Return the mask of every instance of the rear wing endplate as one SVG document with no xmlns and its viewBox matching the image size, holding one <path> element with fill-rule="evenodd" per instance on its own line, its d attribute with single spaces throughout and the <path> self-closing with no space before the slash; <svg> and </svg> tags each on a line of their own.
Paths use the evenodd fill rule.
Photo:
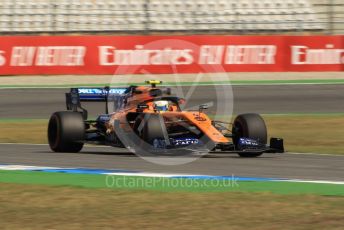
<svg viewBox="0 0 344 230">
<path fill-rule="evenodd" d="M 115 88 L 106 87 L 102 88 L 71 88 L 69 93 L 66 93 L 66 106 L 67 110 L 72 110 L 70 111 L 78 112 L 79 110 L 77 109 L 80 109 L 84 119 L 86 120 L 88 115 L 87 110 L 82 107 L 81 104 L 82 101 L 101 102 L 105 102 L 106 104 L 105 108 L 105 112 L 108 113 L 108 102 L 109 98 L 114 98 L 118 96 L 124 96 L 128 93 L 129 89 L 127 88 Z"/>
</svg>

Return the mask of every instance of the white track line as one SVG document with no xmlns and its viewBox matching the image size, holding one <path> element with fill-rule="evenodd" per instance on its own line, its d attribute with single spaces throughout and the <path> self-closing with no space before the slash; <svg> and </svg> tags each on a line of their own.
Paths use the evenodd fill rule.
<svg viewBox="0 0 344 230">
<path fill-rule="evenodd" d="M 0 143 L 0 145 L 28 145 L 32 146 L 30 145 L 35 146 L 45 146 L 49 144 L 45 144 L 31 143 L 12 143 L 8 142 L 10 143 Z"/>
<path fill-rule="evenodd" d="M 335 154 L 331 154 L 313 153 L 304 153 L 290 152 L 286 152 L 286 154 L 297 155 L 310 155 L 327 156 L 333 156 L 344 157 L 344 155 Z M 0 143 L 0 145 L 21 145 L 38 146 L 48 146 L 48 144 L 43 144 L 25 143 Z M 103 148 L 111 148 L 111 146 L 107 146 L 91 145 L 86 145 L 86 147 Z"/>
<path fill-rule="evenodd" d="M 253 83 L 224 83 L 204 84 L 200 84 L 199 86 L 220 86 L 224 85 L 239 86 L 280 86 L 301 85 L 329 85 L 344 84 L 344 83 L 340 81 L 338 82 L 321 82 L 297 83 L 263 83 L 259 84 Z M 78 86 L 67 86 L 69 85 L 63 86 L 42 86 L 37 85 L 33 86 L 19 86 L 1 87 L 0 85 L 0 90 L 3 89 L 64 89 L 68 88 L 77 87 Z M 172 85 L 167 84 L 162 86 L 172 87 L 177 85 L 171 84 Z M 80 87 L 100 87 L 98 86 L 84 86 L 80 85 Z M 191 84 L 181 84 L 181 86 L 191 86 Z"/>
<path fill-rule="evenodd" d="M 276 180 L 274 181 L 288 182 L 292 182 L 309 183 L 326 184 L 333 184 L 340 185 L 344 185 L 344 181 L 335 181 L 319 180 L 310 180 L 294 179 L 288 179 L 286 180 Z"/>
<path fill-rule="evenodd" d="M 20 165 L 0 165 L 0 170 L 11 170 L 9 171 L 14 170 L 36 170 L 53 169 L 60 169 L 62 168 L 54 167 L 37 166 Z"/>
<path fill-rule="evenodd" d="M 36 146 L 47 146 L 50 144 L 44 144 L 28 143 L 0 143 L 0 145 L 21 145 Z M 85 147 L 104 148 L 111 148 L 111 146 L 106 146 L 92 145 L 86 144 Z"/>
<path fill-rule="evenodd" d="M 297 155 L 309 155 L 324 156 L 333 156 L 344 157 L 344 155 L 337 154 L 333 154 L 317 153 L 303 153 L 291 152 L 287 152 L 288 154 Z"/>
</svg>

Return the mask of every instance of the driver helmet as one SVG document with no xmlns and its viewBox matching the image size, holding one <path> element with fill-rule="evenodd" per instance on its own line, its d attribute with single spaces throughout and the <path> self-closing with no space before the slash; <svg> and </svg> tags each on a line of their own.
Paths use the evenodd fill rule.
<svg viewBox="0 0 344 230">
<path fill-rule="evenodd" d="M 154 106 L 154 109 L 160 112 L 161 111 L 168 111 L 169 107 L 169 102 L 165 100 L 158 100 L 160 101 L 155 101 L 153 102 Z"/>
</svg>

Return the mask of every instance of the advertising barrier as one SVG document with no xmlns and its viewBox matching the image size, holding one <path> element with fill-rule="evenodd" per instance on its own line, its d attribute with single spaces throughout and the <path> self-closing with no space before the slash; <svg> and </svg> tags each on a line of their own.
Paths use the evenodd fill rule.
<svg viewBox="0 0 344 230">
<path fill-rule="evenodd" d="M 4 36 L 0 37 L 0 75 L 28 75 L 73 74 L 109 75 L 116 74 L 140 74 L 145 73 L 160 74 L 183 73 L 218 72 L 275 72 L 298 71 L 344 71 L 344 36 L 223 36 L 193 35 L 191 36 Z"/>
</svg>

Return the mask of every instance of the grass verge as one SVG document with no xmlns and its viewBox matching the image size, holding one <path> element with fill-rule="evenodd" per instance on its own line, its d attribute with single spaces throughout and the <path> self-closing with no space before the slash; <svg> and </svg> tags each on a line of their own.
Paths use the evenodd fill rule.
<svg viewBox="0 0 344 230">
<path fill-rule="evenodd" d="M 241 181 L 235 178 L 229 180 L 217 179 L 198 179 L 176 178 L 149 177 L 135 176 L 104 175 L 98 174 L 63 173 L 59 172 L 15 171 L 10 171 L 2 170 L 0 173 L 0 182 L 5 183 L 36 184 L 63 186 L 73 186 L 91 188 L 126 189 L 139 190 L 170 191 L 205 192 L 272 192 L 278 194 L 309 194 L 339 196 L 344 196 L 344 185 L 296 182 L 268 181 Z"/>
<path fill-rule="evenodd" d="M 48 120 L 42 119 L 0 119 L 0 143 L 33 143 L 38 144 L 43 143 L 47 143 L 47 130 Z"/>
<path fill-rule="evenodd" d="M 286 150 L 292 152 L 310 152 L 334 154 L 344 154 L 344 146 L 343 142 L 344 130 L 344 114 L 291 114 L 289 115 L 264 115 L 269 131 L 270 136 L 280 137 L 284 138 L 285 142 Z M 46 133 L 47 127 L 47 120 L 22 119 L 18 120 L 14 119 L 0 119 L 0 142 L 21 143 L 47 143 Z"/>
<path fill-rule="evenodd" d="M 230 229 L 238 230 L 245 229 L 280 229 L 282 225 L 284 229 L 343 229 L 344 197 L 329 197 L 313 195 L 282 195 L 267 193 L 226 192 L 212 193 L 167 192 L 153 191 L 129 190 L 89 189 L 64 186 L 29 185 L 0 183 L 0 205 L 1 227 L 5 229 L 140 229 Z"/>
<path fill-rule="evenodd" d="M 282 137 L 285 141 L 286 150 L 290 152 L 309 152 L 314 153 L 337 154 L 344 154 L 344 144 L 343 140 L 344 134 L 344 114 L 314 114 L 312 115 L 292 114 L 290 115 L 265 115 L 264 118 L 266 121 L 270 136 Z"/>
</svg>

